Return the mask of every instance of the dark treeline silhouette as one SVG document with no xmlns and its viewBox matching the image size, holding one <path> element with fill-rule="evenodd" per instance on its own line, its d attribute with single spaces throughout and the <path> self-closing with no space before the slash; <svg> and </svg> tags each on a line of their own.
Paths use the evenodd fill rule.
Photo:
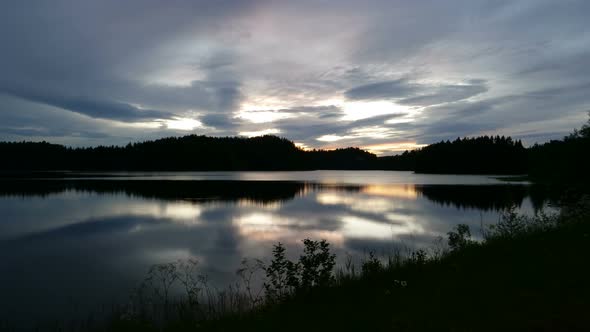
<svg viewBox="0 0 590 332">
<path fill-rule="evenodd" d="M 34 171 L 63 170 L 86 171 L 194 171 L 279 170 L 314 170 L 318 169 L 349 170 L 374 169 L 409 170 L 427 173 L 521 174 L 526 172 L 526 151 L 520 142 L 504 137 L 484 137 L 437 143 L 422 149 L 406 152 L 399 156 L 379 158 L 373 154 L 358 148 L 350 148 L 331 150 L 302 150 L 289 140 L 270 135 L 252 138 L 230 137 L 212 137 L 191 135 L 178 138 L 174 137 L 119 146 L 104 146 L 84 148 L 71 148 L 45 142 L 0 142 L 0 155 L 4 156 L 0 169 L 6 171 L 17 171 L 30 170 Z"/>
<path fill-rule="evenodd" d="M 292 142 L 286 139 L 268 135 L 254 138 L 232 137 L 214 137 L 190 135 L 182 137 L 172 137 L 121 146 L 104 146 L 85 148 L 71 148 L 45 142 L 36 143 L 28 142 L 0 143 L 0 153 L 3 157 L 0 170 L 84 170 L 107 171 L 117 170 L 142 171 L 162 171 L 255 170 L 299 170 L 322 169 L 376 169 L 377 159 L 375 155 L 357 148 L 303 151 Z"/>
<path fill-rule="evenodd" d="M 521 142 L 508 137 L 491 136 L 457 139 L 453 141 L 444 141 L 429 145 L 421 149 L 406 151 L 400 155 L 380 158 L 384 169 L 401 170 L 409 170 L 424 173 L 463 174 L 528 174 L 533 180 L 546 181 L 588 182 L 590 178 L 590 124 L 590 120 L 582 128 L 565 137 L 561 140 L 555 140 L 542 144 L 536 144 L 529 148 L 524 148 Z"/>
<path fill-rule="evenodd" d="M 82 148 L 72 148 L 45 142 L 0 142 L 0 171 L 12 171 L 11 178 L 19 174 L 13 172 L 69 170 L 78 171 L 207 171 L 268 170 L 403 170 L 424 173 L 457 174 L 529 174 L 532 179 L 558 181 L 562 180 L 587 182 L 590 178 L 590 157 L 590 122 L 562 139 L 525 148 L 520 140 L 502 136 L 484 136 L 472 138 L 458 138 L 453 141 L 441 141 L 413 151 L 408 151 L 396 156 L 380 157 L 358 148 L 350 148 L 331 150 L 302 150 L 289 140 L 269 135 L 251 138 L 235 137 L 212 137 L 191 135 L 182 137 L 172 137 L 121 146 L 105 146 Z"/>
<path fill-rule="evenodd" d="M 442 141 L 416 150 L 406 151 L 401 155 L 383 158 L 383 162 L 391 169 L 400 170 L 411 170 L 422 173 L 467 174 L 524 174 L 527 170 L 527 153 L 521 141 L 502 136 L 483 136 L 474 138 L 458 138 L 453 141 Z"/>
<path fill-rule="evenodd" d="M 534 179 L 554 181 L 582 182 L 586 183 L 590 182 L 590 119 L 580 130 L 574 130 L 574 132 L 560 140 L 553 140 L 544 144 L 536 144 L 529 149 L 529 175 Z"/>
</svg>

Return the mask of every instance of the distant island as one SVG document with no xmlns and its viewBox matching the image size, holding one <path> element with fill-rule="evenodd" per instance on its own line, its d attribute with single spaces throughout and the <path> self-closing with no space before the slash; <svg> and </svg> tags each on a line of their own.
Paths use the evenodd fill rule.
<svg viewBox="0 0 590 332">
<path fill-rule="evenodd" d="M 367 151 L 353 147 L 331 150 L 303 150 L 287 139 L 269 135 L 251 138 L 239 137 L 213 137 L 193 135 L 166 138 L 138 143 L 130 143 L 125 146 L 108 146 L 73 148 L 46 142 L 0 142 L 0 170 L 7 172 L 72 170 L 70 171 L 270 171 L 303 170 L 397 170 L 444 174 L 467 174 L 528 175 L 533 178 L 558 180 L 569 179 L 588 180 L 590 141 L 590 121 L 582 127 L 560 140 L 556 140 L 526 148 L 521 141 L 502 136 L 483 136 L 472 138 L 458 138 L 452 141 L 443 141 L 394 156 L 379 157 Z"/>
</svg>

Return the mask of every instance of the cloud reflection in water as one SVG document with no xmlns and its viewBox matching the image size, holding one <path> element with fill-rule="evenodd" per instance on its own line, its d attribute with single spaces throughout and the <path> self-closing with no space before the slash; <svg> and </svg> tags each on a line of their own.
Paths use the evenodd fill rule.
<svg viewBox="0 0 590 332">
<path fill-rule="evenodd" d="M 203 270 L 215 284 L 222 286 L 232 281 L 240 260 L 245 257 L 268 257 L 275 242 L 284 242 L 291 255 L 298 255 L 303 238 L 327 239 L 341 258 L 346 253 L 362 256 L 368 249 L 385 249 L 397 243 L 413 246 L 430 245 L 436 236 L 443 235 L 457 223 L 467 223 L 476 231 L 482 223 L 492 223 L 498 220 L 498 209 L 514 203 L 524 208 L 531 205 L 528 198 L 531 189 L 524 186 L 488 186 L 484 188 L 398 184 L 346 185 L 289 182 L 263 183 L 206 183 L 160 184 L 161 193 L 147 182 L 142 184 L 120 181 L 116 183 L 101 182 L 98 189 L 90 182 L 64 185 L 52 183 L 52 189 L 42 188 L 43 196 L 36 195 L 33 187 L 16 195 L 7 190 L 0 195 L 0 258 L 3 262 L 0 277 L 1 308 L 4 316 L 57 315 L 73 300 L 90 305 L 102 304 L 123 299 L 151 264 L 191 257 L 199 259 Z"/>
</svg>

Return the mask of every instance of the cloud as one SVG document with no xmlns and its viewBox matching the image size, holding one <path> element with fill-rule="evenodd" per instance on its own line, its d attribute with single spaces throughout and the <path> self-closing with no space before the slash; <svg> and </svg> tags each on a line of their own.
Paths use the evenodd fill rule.
<svg viewBox="0 0 590 332">
<path fill-rule="evenodd" d="M 373 83 L 356 87 L 345 92 L 346 97 L 353 100 L 371 100 L 394 99 L 405 97 L 409 95 L 415 95 L 420 89 L 419 85 L 412 83 L 405 79 L 398 79 L 398 80 Z"/>
<path fill-rule="evenodd" d="M 45 128 L 25 127 L 18 128 L 6 127 L 0 127 L 0 133 L 10 135 L 36 137 L 52 137 L 52 138 L 69 136 L 74 137 L 91 138 L 89 139 L 105 138 L 109 136 L 104 133 L 94 132 L 90 131 L 86 132 L 50 129 Z"/>
<path fill-rule="evenodd" d="M 200 119 L 204 125 L 217 128 L 224 129 L 230 129 L 236 127 L 237 124 L 235 120 L 231 118 L 226 114 L 206 114 L 200 118 Z"/>
<path fill-rule="evenodd" d="M 588 1 L 579 0 L 560 2 L 545 0 L 502 1 L 454 0 L 449 3 L 429 0 L 412 2 L 379 0 L 357 1 L 310 1 L 227 0 L 218 2 L 174 0 L 166 2 L 147 0 L 84 2 L 69 0 L 58 0 L 32 6 L 14 0 L 0 4 L 0 73 L 0 94 L 20 97 L 27 106 L 27 116 L 16 116 L 20 109 L 2 107 L 2 129 L 0 139 L 37 139 L 60 134 L 60 140 L 84 144 L 81 134 L 97 137 L 85 140 L 90 145 L 147 139 L 186 133 L 159 126 L 159 119 L 187 119 L 204 123 L 190 132 L 199 134 L 230 135 L 274 128 L 287 138 L 305 142 L 310 147 L 335 147 L 347 144 L 369 145 L 387 143 L 380 135 L 392 140 L 425 142 L 440 137 L 501 131 L 504 135 L 519 134 L 518 126 L 535 122 L 544 127 L 535 128 L 535 140 L 579 126 L 590 99 L 583 90 L 589 83 L 590 28 L 587 23 Z M 350 106 L 367 102 L 391 103 L 409 111 L 392 122 L 387 117 L 360 122 L 341 119 Z M 355 137 L 325 144 L 315 139 L 325 135 Z M 130 127 L 134 123 L 149 123 L 150 127 Z M 43 122 L 32 117 L 50 113 Z M 243 117 L 244 112 L 256 113 L 252 118 Z M 63 127 L 67 121 L 76 130 Z"/>
<path fill-rule="evenodd" d="M 208 47 L 186 66 L 197 71 L 187 85 L 172 85 L 166 78 L 177 62 L 177 54 L 190 55 L 191 50 L 179 50 L 172 40 L 198 30 L 198 35 L 205 34 L 211 29 L 216 29 L 215 21 L 227 17 L 239 17 L 256 2 L 226 1 L 221 5 L 200 1 L 173 1 L 165 5 L 155 1 L 130 1 L 123 4 L 113 1 L 105 1 L 98 4 L 85 4 L 64 0 L 58 0 L 51 4 L 32 7 L 16 3 L 3 3 L 0 18 L 4 27 L 0 33 L 0 44 L 5 45 L 0 65 L 3 74 L 0 80 L 0 92 L 42 104 L 58 107 L 95 118 L 128 122 L 167 119 L 195 110 L 231 112 L 235 109 L 240 97 L 238 76 L 226 73 L 224 68 L 234 60 L 229 49 L 223 57 L 217 48 Z M 164 9 L 168 15 L 160 15 Z"/>
<path fill-rule="evenodd" d="M 144 110 L 132 105 L 125 103 L 108 100 L 100 100 L 84 97 L 75 97 L 52 95 L 30 92 L 13 91 L 11 95 L 30 101 L 36 102 L 60 108 L 88 116 L 93 118 L 106 119 L 111 119 L 125 121 L 138 121 L 150 119 L 170 119 L 172 114 L 166 112 L 151 110 Z"/>
<path fill-rule="evenodd" d="M 484 84 L 479 82 L 474 84 L 448 85 L 441 85 L 432 88 L 432 92 L 400 100 L 399 103 L 408 105 L 423 106 L 440 104 L 458 101 L 470 98 L 485 92 L 489 89 Z"/>
<path fill-rule="evenodd" d="M 97 119 L 44 104 L 40 104 L 15 97 L 0 94 L 0 135 L 3 139 L 20 141 L 25 140 L 43 140 L 71 146 L 106 145 L 123 145 L 133 140 L 144 140 L 176 135 L 185 135 L 187 131 L 168 129 L 160 122 L 156 123 L 151 127 L 145 127 L 138 123 L 134 123 L 129 121 L 121 122 L 111 120 Z"/>
<path fill-rule="evenodd" d="M 485 84 L 485 80 L 471 80 L 465 83 L 459 84 L 428 84 L 412 82 L 405 78 L 398 80 L 367 84 L 350 89 L 345 92 L 345 96 L 349 99 L 354 100 L 393 100 L 400 104 L 416 106 L 426 106 L 452 102 L 461 100 L 476 96 L 489 90 Z"/>
</svg>

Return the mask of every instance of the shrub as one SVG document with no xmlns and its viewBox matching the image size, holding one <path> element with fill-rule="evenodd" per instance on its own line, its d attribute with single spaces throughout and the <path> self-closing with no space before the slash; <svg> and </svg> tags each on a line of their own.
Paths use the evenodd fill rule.
<svg viewBox="0 0 590 332">
<path fill-rule="evenodd" d="M 333 272 L 335 264 L 335 255 L 330 253 L 329 244 L 326 240 L 316 241 L 304 239 L 304 252 L 300 257 L 298 262 L 293 262 L 287 259 L 285 254 L 286 250 L 283 244 L 279 243 L 273 247 L 273 258 L 270 264 L 265 269 L 267 280 L 264 284 L 267 300 L 274 301 L 285 297 L 296 291 L 312 288 L 318 286 L 327 286 L 333 283 L 335 279 Z"/>
<path fill-rule="evenodd" d="M 505 211 L 501 216 L 501 220 L 496 224 L 490 226 L 491 234 L 496 237 L 513 237 L 523 232 L 527 228 L 526 225 L 528 221 L 526 216 L 521 215 L 517 214 L 514 207 L 512 207 Z"/>
<path fill-rule="evenodd" d="M 325 286 L 330 284 L 334 281 L 334 277 L 332 273 L 335 263 L 335 255 L 330 253 L 329 244 L 326 240 L 316 241 L 306 239 L 303 241 L 304 245 L 304 253 L 299 260 L 299 265 L 301 269 L 301 281 L 300 286 L 303 288 L 310 288 L 316 286 Z"/>
<path fill-rule="evenodd" d="M 283 244 L 280 242 L 274 246 L 273 253 L 273 258 L 270 265 L 264 268 L 267 280 L 264 284 L 267 299 L 272 301 L 282 299 L 299 287 L 299 264 L 290 261 L 285 257 L 286 250 Z"/>
<path fill-rule="evenodd" d="M 377 273 L 383 270 L 383 265 L 381 261 L 376 257 L 374 251 L 370 251 L 368 259 L 363 262 L 361 268 L 362 274 L 366 276 L 369 275 Z"/>
<path fill-rule="evenodd" d="M 427 254 L 425 250 L 423 249 L 419 249 L 417 250 L 412 252 L 410 256 L 410 262 L 411 262 L 417 265 L 421 265 L 425 263 L 427 259 Z"/>
<path fill-rule="evenodd" d="M 465 224 L 460 224 L 455 227 L 455 231 L 451 231 L 447 233 L 448 237 L 448 244 L 452 251 L 456 251 L 465 247 L 473 242 L 471 239 L 471 234 L 469 226 Z"/>
</svg>

